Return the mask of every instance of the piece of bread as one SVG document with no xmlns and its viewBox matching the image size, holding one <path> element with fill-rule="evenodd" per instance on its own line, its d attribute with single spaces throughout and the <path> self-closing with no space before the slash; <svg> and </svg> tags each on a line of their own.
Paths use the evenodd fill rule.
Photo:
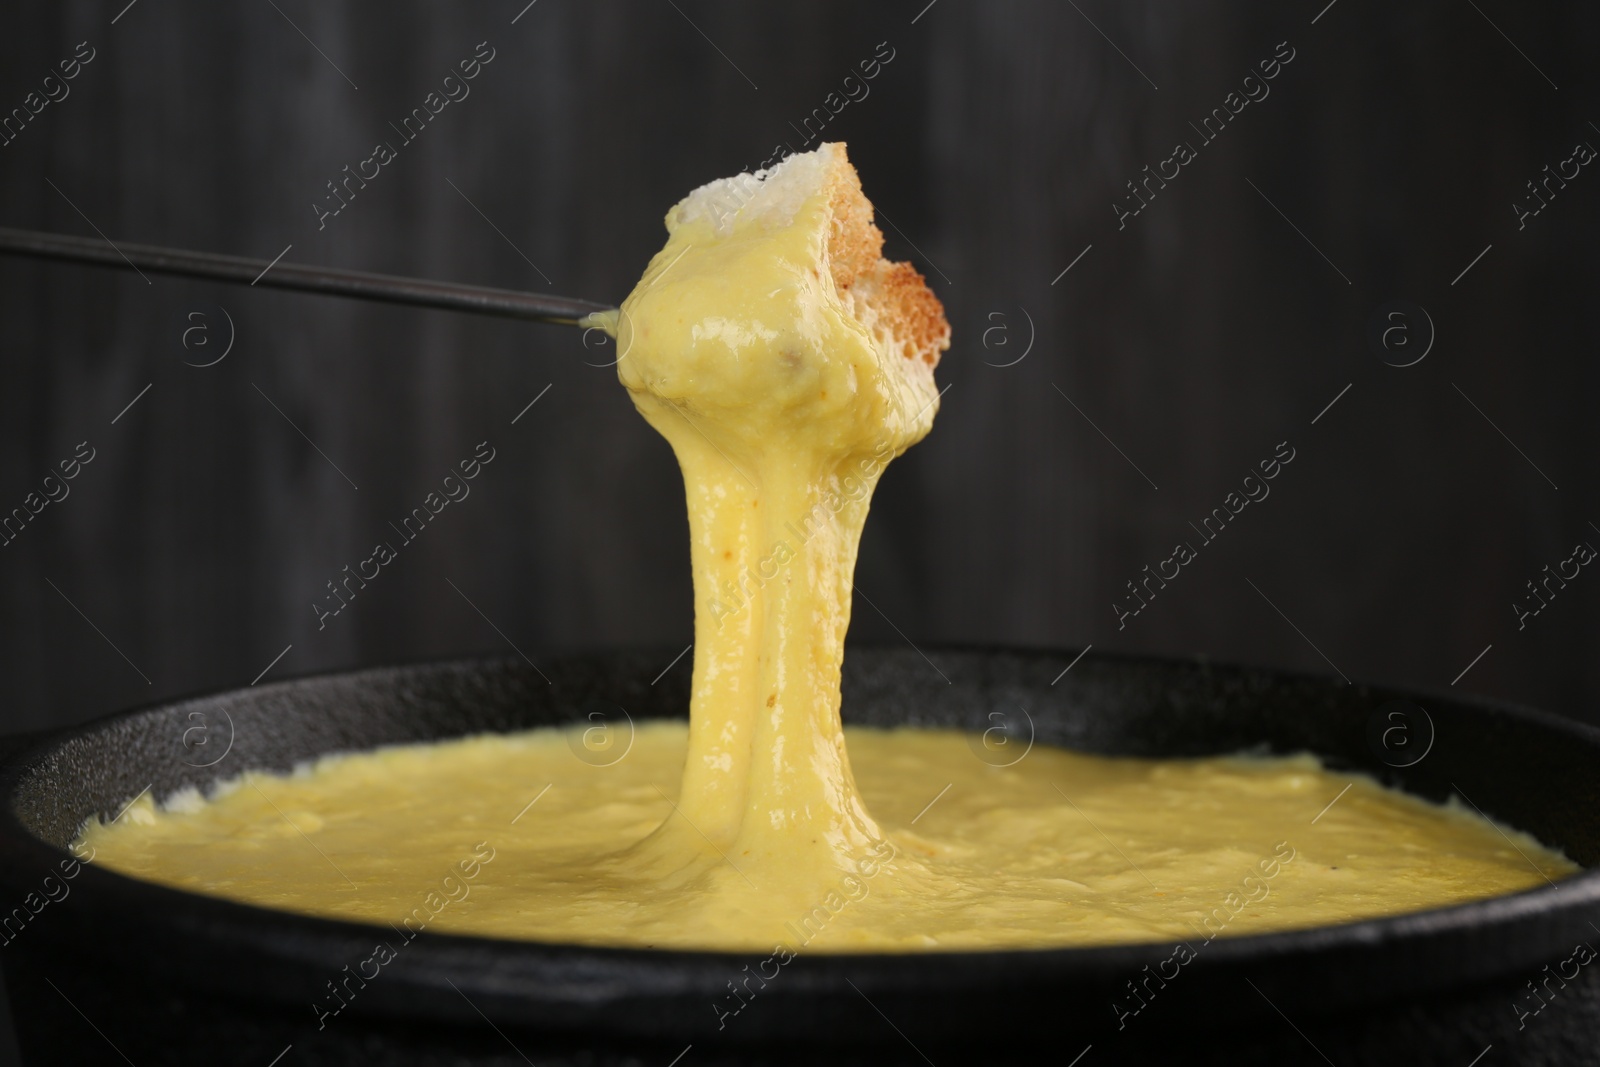
<svg viewBox="0 0 1600 1067">
<path fill-rule="evenodd" d="M 735 226 L 762 225 L 777 227 L 790 225 L 798 212 L 820 192 L 826 195 L 832 221 L 825 254 L 826 264 L 843 306 L 888 350 L 933 367 L 950 344 L 951 331 L 941 303 L 914 266 L 888 261 L 882 255 L 884 239 L 843 143 L 828 142 L 813 151 L 790 156 L 772 168 L 713 181 L 693 191 L 669 212 L 669 226 L 709 222 L 722 237 L 732 234 Z"/>
</svg>

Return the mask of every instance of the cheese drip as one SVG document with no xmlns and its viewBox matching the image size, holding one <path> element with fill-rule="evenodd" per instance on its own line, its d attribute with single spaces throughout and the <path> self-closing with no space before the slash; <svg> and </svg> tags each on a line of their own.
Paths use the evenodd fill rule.
<svg viewBox="0 0 1600 1067">
<path fill-rule="evenodd" d="M 932 364 L 949 337 L 941 309 L 913 270 L 881 260 L 882 240 L 842 146 L 826 145 L 814 153 L 789 159 L 763 182 L 730 180 L 696 191 L 668 216 L 669 240 L 622 307 L 617 326 L 620 378 L 640 412 L 674 449 L 686 486 L 696 613 L 689 742 L 677 812 L 624 861 L 654 878 L 704 876 L 737 895 L 745 868 L 788 872 L 784 880 L 817 886 L 852 869 L 884 841 L 854 782 L 840 720 L 840 674 L 857 551 L 872 492 L 886 464 L 928 433 L 939 403 Z"/>
</svg>

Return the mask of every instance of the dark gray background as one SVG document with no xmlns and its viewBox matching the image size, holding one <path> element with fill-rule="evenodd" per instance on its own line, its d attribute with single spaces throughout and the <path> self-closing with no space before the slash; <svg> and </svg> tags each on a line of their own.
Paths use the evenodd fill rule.
<svg viewBox="0 0 1600 1067">
<path fill-rule="evenodd" d="M 1296 0 L 1293 4 L 1015 3 L 738 4 L 728 0 L 534 3 L 428 5 L 99 1 L 7 6 L 0 42 L 0 112 L 16 106 L 83 39 L 98 56 L 0 155 L 0 224 L 146 242 L 322 264 L 619 300 L 664 238 L 661 215 L 694 185 L 759 163 L 884 40 L 895 57 L 825 131 L 849 150 L 884 218 L 890 254 L 916 263 L 946 303 L 956 338 L 938 373 L 949 388 L 934 434 L 886 473 L 861 552 L 856 639 L 1011 643 L 1212 655 L 1425 687 L 1459 686 L 1595 720 L 1598 578 L 1584 572 L 1521 632 L 1511 605 L 1528 581 L 1600 534 L 1594 497 L 1596 334 L 1582 294 L 1594 291 L 1600 177 L 1587 168 L 1519 233 L 1511 203 L 1580 139 L 1597 145 L 1593 5 Z M 494 649 L 688 643 L 692 612 L 680 481 L 670 455 L 576 331 L 0 258 L 0 511 L 11 509 L 84 439 L 98 457 L 0 556 L 0 656 L 7 731 L 70 723 L 179 693 L 247 684 L 281 653 L 272 676 Z M 311 604 L 484 438 L 500 456 L 349 608 L 320 631 Z M 1111 603 L 1285 439 L 1298 458 L 1178 580 L 1120 632 Z M 311 205 L 484 39 L 498 53 L 470 88 L 320 233 Z M 1146 163 L 1153 165 L 1283 40 L 1297 58 L 1123 231 L 1110 207 Z M 1418 366 L 1386 367 L 1365 340 L 1375 309 L 1400 298 L 1427 308 L 1438 340 Z M 191 311 L 207 313 L 214 347 L 186 351 L 180 339 Z M 237 327 L 228 359 L 196 369 L 227 337 L 219 305 Z"/>
</svg>

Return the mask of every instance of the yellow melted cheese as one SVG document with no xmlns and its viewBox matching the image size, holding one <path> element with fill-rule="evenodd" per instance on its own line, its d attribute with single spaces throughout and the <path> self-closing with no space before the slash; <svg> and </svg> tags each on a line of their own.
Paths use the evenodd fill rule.
<svg viewBox="0 0 1600 1067">
<path fill-rule="evenodd" d="M 113 826 L 90 825 L 84 841 L 107 866 L 158 882 L 282 909 L 460 933 L 584 943 L 800 951 L 1055 945 L 1242 934 L 1413 910 L 1528 888 L 1575 868 L 1523 835 L 1359 781 L 1314 823 L 1313 819 L 1348 783 L 1305 759 L 1148 762 L 1094 758 L 1038 746 L 1012 767 L 994 768 L 959 733 L 844 732 L 838 687 L 856 554 L 871 492 L 886 464 L 928 433 L 939 400 L 930 364 L 892 348 L 864 305 L 837 289 L 826 263 L 834 209 L 824 189 L 779 212 L 740 212 L 734 219 L 675 211 L 668 240 L 615 320 L 619 376 L 640 411 L 672 446 L 685 476 L 696 608 L 690 723 L 642 726 L 617 761 L 578 758 L 584 734 L 545 731 L 330 758 L 288 779 L 248 773 L 205 801 L 191 794 L 160 811 L 145 797 Z"/>
<path fill-rule="evenodd" d="M 613 727 L 607 737 L 586 726 L 330 756 L 287 777 L 252 772 L 224 784 L 209 802 L 190 794 L 160 810 L 144 796 L 113 826 L 91 825 L 83 843 L 98 863 L 163 884 L 275 908 L 396 927 L 404 935 L 427 931 L 594 944 L 773 951 L 966 948 L 1205 940 L 1413 911 L 1526 889 L 1565 875 L 1576 867 L 1519 831 L 1499 829 L 1466 809 L 1436 805 L 1320 768 L 1312 757 L 1145 760 L 1088 756 L 1037 744 L 1010 768 L 957 732 L 847 729 L 861 798 L 877 819 L 884 845 L 821 877 L 810 864 L 729 851 L 723 878 L 662 879 L 634 867 L 637 843 L 673 821 L 690 732 L 677 722 Z"/>
</svg>

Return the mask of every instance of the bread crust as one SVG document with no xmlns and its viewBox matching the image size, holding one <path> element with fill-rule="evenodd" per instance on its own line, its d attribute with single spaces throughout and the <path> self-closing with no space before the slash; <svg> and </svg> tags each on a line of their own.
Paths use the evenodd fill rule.
<svg viewBox="0 0 1600 1067">
<path fill-rule="evenodd" d="M 846 306 L 879 340 L 909 359 L 920 360 L 932 368 L 950 345 L 951 330 L 941 302 L 928 286 L 924 277 L 910 263 L 889 261 L 882 256 L 884 236 L 874 222 L 874 209 L 864 194 L 858 174 L 848 159 L 844 143 L 833 143 L 834 154 L 827 181 L 831 220 L 827 251 L 833 282 Z"/>
</svg>

